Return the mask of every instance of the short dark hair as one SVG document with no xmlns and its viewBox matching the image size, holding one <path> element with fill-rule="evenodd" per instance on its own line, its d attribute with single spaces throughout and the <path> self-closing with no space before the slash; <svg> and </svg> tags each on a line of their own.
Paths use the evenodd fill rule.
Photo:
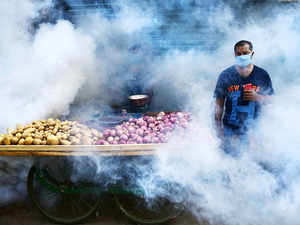
<svg viewBox="0 0 300 225">
<path fill-rule="evenodd" d="M 246 40 L 242 40 L 238 42 L 234 45 L 234 50 L 235 52 L 237 48 L 243 46 L 247 44 L 249 45 L 249 49 L 252 51 L 253 50 L 253 46 L 251 42 Z"/>
</svg>

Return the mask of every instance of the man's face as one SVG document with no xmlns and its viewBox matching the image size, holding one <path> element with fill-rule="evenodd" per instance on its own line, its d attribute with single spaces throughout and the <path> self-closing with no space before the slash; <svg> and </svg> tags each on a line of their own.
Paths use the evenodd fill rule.
<svg viewBox="0 0 300 225">
<path fill-rule="evenodd" d="M 250 48 L 249 44 L 246 44 L 242 46 L 238 46 L 235 50 L 235 56 L 245 55 L 249 54 L 251 55 L 251 59 L 252 57 L 254 53 L 254 52 L 250 50 Z"/>
</svg>

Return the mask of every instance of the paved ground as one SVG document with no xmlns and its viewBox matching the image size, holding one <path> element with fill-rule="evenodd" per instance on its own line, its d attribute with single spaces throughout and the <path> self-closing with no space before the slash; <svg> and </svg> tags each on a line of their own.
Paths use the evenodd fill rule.
<svg viewBox="0 0 300 225">
<path fill-rule="evenodd" d="M 30 200 L 26 200 L 21 202 L 12 203 L 8 205 L 0 207 L 0 224 L 3 225 L 55 225 L 42 215 L 39 212 L 32 204 Z M 110 197 L 106 197 L 106 198 L 103 202 L 102 207 L 103 214 L 102 212 L 99 216 L 95 216 L 85 223 L 87 225 L 133 225 L 133 223 L 123 216 Z M 169 223 L 169 224 L 174 225 L 208 225 L 204 222 L 197 222 L 190 214 L 186 212 L 176 220 Z"/>
</svg>

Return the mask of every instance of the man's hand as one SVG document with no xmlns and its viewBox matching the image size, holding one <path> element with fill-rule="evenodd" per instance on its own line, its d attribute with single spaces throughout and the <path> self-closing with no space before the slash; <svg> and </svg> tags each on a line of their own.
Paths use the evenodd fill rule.
<svg viewBox="0 0 300 225">
<path fill-rule="evenodd" d="M 243 100 L 248 101 L 257 101 L 261 102 L 263 97 L 263 96 L 257 93 L 256 91 L 252 89 L 253 90 L 244 90 L 243 95 Z"/>
</svg>

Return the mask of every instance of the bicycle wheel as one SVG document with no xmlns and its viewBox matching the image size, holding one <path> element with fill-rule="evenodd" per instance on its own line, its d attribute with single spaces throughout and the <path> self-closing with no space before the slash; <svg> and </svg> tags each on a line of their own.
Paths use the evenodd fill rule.
<svg viewBox="0 0 300 225">
<path fill-rule="evenodd" d="M 27 191 L 34 204 L 44 216 L 54 222 L 62 224 L 76 224 L 84 221 L 98 210 L 100 203 L 100 199 L 97 194 L 92 191 L 89 192 L 89 184 L 84 184 L 85 193 L 78 191 L 79 186 L 67 180 L 56 179 L 56 177 L 51 174 L 45 169 L 41 170 L 37 169 L 33 166 L 29 172 L 27 180 Z M 63 177 L 64 170 L 60 170 L 60 177 Z M 95 187 L 90 186 L 91 190 Z"/>
<path fill-rule="evenodd" d="M 131 220 L 140 224 L 158 224 L 165 223 L 174 219 L 180 215 L 185 209 L 183 202 L 172 202 L 168 197 L 159 196 L 152 198 L 148 198 L 144 196 L 146 195 L 140 194 L 130 193 L 127 190 L 125 194 L 114 195 L 114 200 L 115 198 L 116 203 L 122 212 Z"/>
</svg>

